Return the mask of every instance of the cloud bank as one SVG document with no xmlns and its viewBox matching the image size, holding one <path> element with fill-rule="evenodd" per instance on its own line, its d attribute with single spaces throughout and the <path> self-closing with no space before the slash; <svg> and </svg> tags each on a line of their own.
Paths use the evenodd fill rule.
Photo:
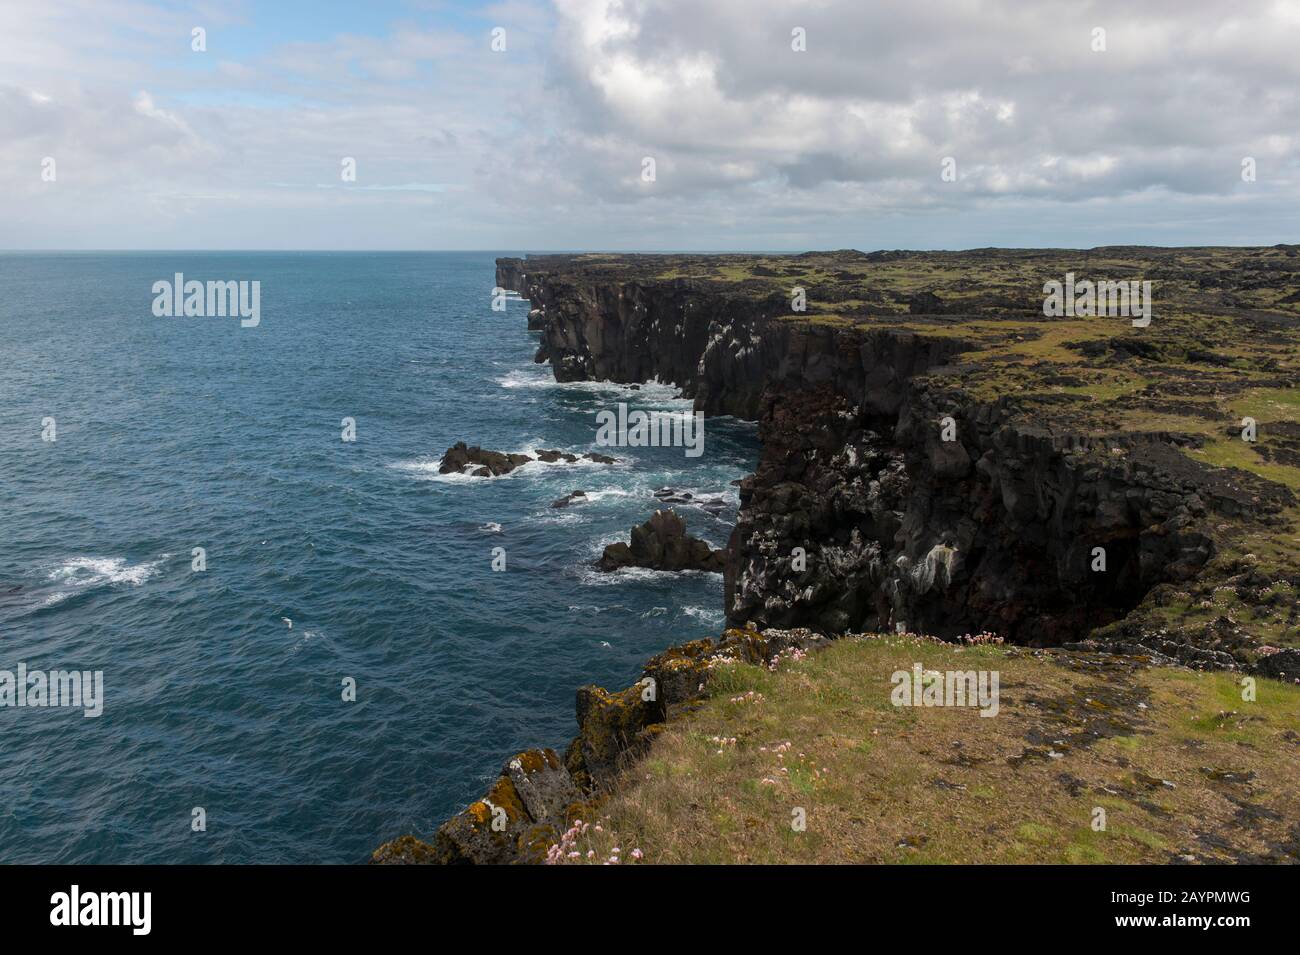
<svg viewBox="0 0 1300 955">
<path fill-rule="evenodd" d="M 775 0 L 557 0 L 554 4 L 517 0 L 471 8 L 432 3 L 370 4 L 345 23 L 277 4 L 222 5 L 12 0 L 0 12 L 0 248 L 482 248 L 765 249 L 1220 243 L 1299 241 L 1297 148 L 1300 137 L 1300 8 L 1286 2 L 1017 3 L 993 1 L 789 3 Z M 356 181 L 340 177 L 343 159 L 355 159 Z M 191 49 L 196 26 L 205 29 L 206 51 Z"/>
</svg>

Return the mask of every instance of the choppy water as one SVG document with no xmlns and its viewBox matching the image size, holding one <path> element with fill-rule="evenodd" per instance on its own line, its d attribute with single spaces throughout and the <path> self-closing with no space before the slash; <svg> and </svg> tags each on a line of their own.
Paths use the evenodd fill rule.
<svg viewBox="0 0 1300 955">
<path fill-rule="evenodd" d="M 438 476 L 439 455 L 457 439 L 501 450 L 594 450 L 595 411 L 622 400 L 643 409 L 688 409 L 668 388 L 553 383 L 548 368 L 532 364 L 537 334 L 525 331 L 526 303 L 490 310 L 494 254 L 0 254 L 0 668 L 104 670 L 104 715 L 85 719 L 77 709 L 0 708 L 0 862 L 358 862 L 383 840 L 407 832 L 424 833 L 479 794 L 507 756 L 530 745 L 561 745 L 573 734 L 573 690 L 584 682 L 626 686 L 645 658 L 673 642 L 715 631 L 723 619 L 720 576 L 596 573 L 588 566 L 604 546 L 650 515 L 658 486 L 736 497 L 730 482 L 753 467 L 758 449 L 751 425 L 711 418 L 703 457 L 689 460 L 680 449 L 617 449 L 621 465 L 532 465 L 491 482 Z M 261 325 L 245 329 L 233 318 L 155 318 L 151 285 L 180 271 L 188 278 L 261 281 Z M 686 507 L 690 531 L 722 545 L 735 508 L 717 517 Z M 556 510 L 549 502 L 578 487 L 590 501 Z M 492 547 L 506 547 L 507 572 L 491 571 Z M 357 442 L 341 441 L 342 418 L 356 419 Z M 191 832 L 192 808 L 206 810 L 207 832 Z M 190 571 L 194 547 L 206 548 L 207 571 Z M 356 679 L 358 702 L 340 699 L 346 677 Z M 55 418 L 55 442 L 41 440 L 44 418 Z"/>
</svg>

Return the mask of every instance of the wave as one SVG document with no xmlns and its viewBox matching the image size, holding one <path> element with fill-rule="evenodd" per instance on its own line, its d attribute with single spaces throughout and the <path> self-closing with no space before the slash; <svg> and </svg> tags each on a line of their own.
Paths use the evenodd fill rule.
<svg viewBox="0 0 1300 955">
<path fill-rule="evenodd" d="M 139 586 L 158 574 L 162 565 L 171 555 L 165 554 L 153 561 L 132 565 L 123 558 L 73 557 L 48 572 L 46 579 L 55 587 L 46 598 L 43 605 L 48 606 L 56 604 L 76 594 L 100 587 L 121 584 Z"/>
<path fill-rule="evenodd" d="M 722 579 L 716 574 L 697 570 L 663 571 L 639 567 L 628 567 L 609 572 L 599 571 L 593 568 L 581 567 L 577 573 L 581 583 L 588 586 L 609 586 L 632 583 L 657 582 L 672 582 L 687 578 L 707 578 Z"/>
<path fill-rule="evenodd" d="M 319 631 L 303 628 L 301 637 L 289 647 L 288 653 L 293 654 L 299 654 L 307 644 L 317 637 L 322 635 Z"/>
<path fill-rule="evenodd" d="M 636 496 L 645 496 L 642 491 L 616 487 L 585 491 L 585 497 L 578 500 L 575 505 L 579 505 L 591 502 L 599 502 L 609 499 L 615 499 Z"/>
<path fill-rule="evenodd" d="M 540 512 L 532 517 L 529 523 L 533 525 L 576 525 L 589 523 L 590 519 L 571 508 L 550 509 Z"/>
<path fill-rule="evenodd" d="M 713 626 L 721 626 L 725 620 L 725 612 L 720 609 L 713 609 L 691 606 L 684 606 L 680 608 L 682 614 L 688 617 Z"/>
<path fill-rule="evenodd" d="M 443 483 L 476 483 L 482 480 L 465 473 L 454 472 L 445 474 L 438 473 L 442 458 L 438 457 L 396 462 L 389 465 L 393 469 L 410 473 L 419 479 Z"/>
<path fill-rule="evenodd" d="M 559 385 L 550 374 L 531 373 L 523 370 L 518 370 L 510 372 L 503 376 L 493 379 L 495 383 L 504 388 L 512 389 L 525 388 L 542 388 Z"/>
<path fill-rule="evenodd" d="M 577 392 L 585 391 L 598 396 L 618 395 L 620 400 L 631 400 L 645 405 L 676 403 L 692 403 L 692 399 L 683 397 L 677 385 L 655 379 L 640 383 L 622 383 L 605 380 L 589 380 L 564 382 L 556 381 L 548 366 L 530 366 L 512 371 L 492 380 L 500 386 L 509 389 L 558 389 Z"/>
</svg>

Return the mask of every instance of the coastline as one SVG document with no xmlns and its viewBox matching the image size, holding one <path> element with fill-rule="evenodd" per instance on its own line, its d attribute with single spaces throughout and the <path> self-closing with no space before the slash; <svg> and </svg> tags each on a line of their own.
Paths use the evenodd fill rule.
<svg viewBox="0 0 1300 955">
<path fill-rule="evenodd" d="M 539 862 L 573 820 L 590 811 L 669 720 L 690 708 L 703 693 L 712 661 L 729 658 L 764 666 L 790 649 L 811 650 L 840 634 L 899 630 L 948 638 L 991 631 L 1028 646 L 1133 656 L 1158 664 L 1291 678 L 1300 671 L 1300 650 L 1221 614 L 1185 612 L 1173 627 L 1163 610 L 1176 600 L 1257 579 L 1297 586 L 1294 553 L 1267 566 L 1240 541 L 1266 538 L 1262 528 L 1292 519 L 1297 498 L 1288 485 L 1239 468 L 1227 476 L 1191 456 L 1211 444 L 1204 435 L 1178 428 L 1095 427 L 1096 408 L 1072 404 L 1073 395 L 988 384 L 1006 366 L 985 359 L 1003 346 L 987 329 L 1010 314 L 1019 335 L 1034 318 L 1024 304 L 993 294 L 950 312 L 931 288 L 908 292 L 897 310 L 843 316 L 837 311 L 792 316 L 779 284 L 751 278 L 714 283 L 685 275 L 701 257 L 651 256 L 543 256 L 497 261 L 497 284 L 530 300 L 529 327 L 543 331 L 536 361 L 551 363 L 557 381 L 600 379 L 628 383 L 656 380 L 678 386 L 702 413 L 758 420 L 763 453 L 757 471 L 742 481 L 740 512 L 726 553 L 725 606 L 729 628 L 716 643 L 705 639 L 672 647 L 648 661 L 641 681 L 615 694 L 591 685 L 577 690 L 578 733 L 564 754 L 532 749 L 510 758 L 490 793 L 438 829 L 432 845 L 407 835 L 378 848 L 372 862 Z M 861 279 L 852 269 L 888 267 L 906 253 L 812 253 L 840 268 L 845 288 Z M 1090 573 L 1088 558 L 1100 544 L 1109 550 L 1115 573 Z M 1048 356 L 1032 372 L 1049 384 L 1064 377 Z M 1041 253 L 1055 268 L 1087 253 Z M 803 547 L 813 570 L 795 567 L 787 555 Z M 1270 622 L 1289 637 L 1294 610 Z M 833 283 L 819 290 L 832 300 L 847 295 Z M 937 424 L 951 420 L 957 438 L 946 440 Z M 1119 351 L 1109 328 L 1097 340 Z M 854 531 L 843 529 L 844 513 L 854 514 Z M 713 257 L 752 263 L 762 256 Z M 961 254 L 979 265 L 981 252 Z"/>
</svg>

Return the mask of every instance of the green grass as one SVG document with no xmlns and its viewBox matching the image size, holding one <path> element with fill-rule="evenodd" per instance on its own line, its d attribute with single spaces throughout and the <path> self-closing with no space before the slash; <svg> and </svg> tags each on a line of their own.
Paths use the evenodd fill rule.
<svg viewBox="0 0 1300 955">
<path fill-rule="evenodd" d="M 1290 829 L 1300 820 L 1300 756 L 1300 688 L 1262 679 L 1254 704 L 1241 700 L 1240 675 L 1132 666 L 1111 658 L 990 646 L 964 648 L 893 636 L 843 639 L 801 661 L 784 663 L 777 672 L 736 663 L 719 671 L 701 708 L 675 718 L 597 811 L 601 832 L 590 831 L 579 849 L 604 862 L 617 845 L 625 862 L 636 847 L 649 863 L 1112 863 L 1165 862 L 1188 854 L 1196 861 L 1239 861 L 1283 853 Z M 998 670 L 1001 679 L 1000 712 L 990 719 L 969 708 L 895 708 L 890 702 L 891 674 L 916 662 L 936 670 Z M 1088 731 L 1102 718 L 1127 730 L 1088 744 Z M 1267 809 L 1256 822 L 1241 824 L 1242 803 Z M 1254 775 L 1247 784 L 1213 779 L 1209 772 Z M 1098 806 L 1107 814 L 1104 832 L 1091 827 Z M 1213 833 L 1222 846 L 1198 839 L 1197 832 Z M 798 811 L 807 818 L 803 832 L 792 825 Z M 737 741 L 719 747 L 713 737 Z"/>
</svg>

